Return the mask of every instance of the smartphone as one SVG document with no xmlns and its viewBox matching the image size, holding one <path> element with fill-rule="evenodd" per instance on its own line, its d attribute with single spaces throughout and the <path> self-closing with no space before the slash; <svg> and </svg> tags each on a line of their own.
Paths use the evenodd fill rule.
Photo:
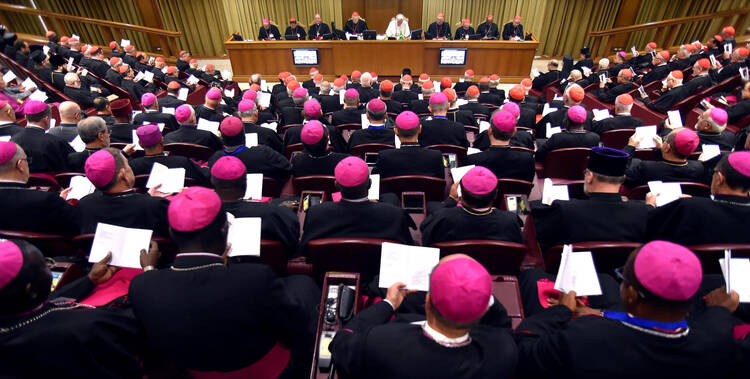
<svg viewBox="0 0 750 379">
<path fill-rule="evenodd" d="M 305 211 L 306 212 L 309 208 L 322 202 L 322 200 L 321 196 L 315 195 L 306 195 L 303 200 L 303 211 Z"/>
<path fill-rule="evenodd" d="M 638 90 L 642 97 L 647 97 L 647 95 L 643 86 L 641 86 L 643 85 L 639 86 Z"/>
<path fill-rule="evenodd" d="M 63 274 L 63 273 L 56 271 L 51 271 L 52 278 L 51 287 L 51 291 L 54 291 L 56 288 Z"/>
</svg>

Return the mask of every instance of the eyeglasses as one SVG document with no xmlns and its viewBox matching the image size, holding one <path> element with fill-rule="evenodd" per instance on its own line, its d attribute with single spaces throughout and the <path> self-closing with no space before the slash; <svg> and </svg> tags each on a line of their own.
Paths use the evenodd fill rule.
<svg viewBox="0 0 750 379">
<path fill-rule="evenodd" d="M 20 157 L 19 161 L 26 161 L 28 165 L 29 164 L 32 164 L 32 157 L 28 156 L 27 157 L 21 158 Z"/>
<path fill-rule="evenodd" d="M 634 288 L 636 289 L 637 293 L 640 298 L 644 299 L 646 298 L 645 294 L 641 291 L 637 289 L 637 287 L 624 276 L 624 266 L 622 266 L 614 269 L 614 271 L 617 277 L 624 283 L 626 283 L 630 285 Z"/>
</svg>

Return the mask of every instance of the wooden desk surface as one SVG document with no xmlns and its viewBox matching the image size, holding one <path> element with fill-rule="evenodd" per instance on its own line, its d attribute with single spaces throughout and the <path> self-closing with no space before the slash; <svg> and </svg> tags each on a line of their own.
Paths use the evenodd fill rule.
<svg viewBox="0 0 750 379">
<path fill-rule="evenodd" d="M 288 71 L 306 80 L 310 66 L 294 66 L 292 59 L 292 48 L 317 48 L 319 56 L 319 70 L 327 80 L 342 74 L 350 75 L 353 70 L 376 72 L 380 78 L 391 77 L 399 78 L 404 67 L 409 67 L 416 78 L 421 72 L 428 72 L 434 81 L 443 76 L 457 77 L 462 75 L 466 69 L 473 69 L 477 77 L 497 73 L 505 83 L 517 83 L 529 76 L 538 41 L 452 41 L 418 40 L 412 41 L 376 40 L 348 41 L 329 40 L 325 41 L 226 41 L 225 46 L 232 64 L 234 81 L 247 81 L 252 73 L 259 73 L 272 82 L 279 71 Z M 466 66 L 439 66 L 439 49 L 444 47 L 467 48 Z"/>
</svg>

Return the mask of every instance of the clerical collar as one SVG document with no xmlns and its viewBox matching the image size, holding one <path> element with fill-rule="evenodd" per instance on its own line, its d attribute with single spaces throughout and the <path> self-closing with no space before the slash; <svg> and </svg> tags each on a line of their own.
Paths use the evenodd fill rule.
<svg viewBox="0 0 750 379">
<path fill-rule="evenodd" d="M 341 201 L 344 202 L 359 203 L 363 203 L 369 201 L 369 199 L 368 197 L 364 197 L 362 198 L 352 199 L 342 198 Z"/>
<path fill-rule="evenodd" d="M 470 209 L 466 206 L 462 204 L 461 209 L 467 213 L 471 215 L 477 216 L 481 216 L 488 215 L 493 212 L 494 208 L 491 206 L 487 208 L 477 209 Z"/>
<path fill-rule="evenodd" d="M 206 252 L 192 252 L 188 253 L 180 253 L 175 256 L 174 264 L 169 268 L 174 271 L 195 271 L 195 270 L 213 267 L 224 266 L 224 263 L 221 256 L 217 254 Z"/>
<path fill-rule="evenodd" d="M 741 206 L 746 206 L 744 207 L 750 206 L 750 197 L 745 196 L 725 195 L 711 195 L 711 197 L 714 201 L 727 204 Z"/>
<path fill-rule="evenodd" d="M 660 337 L 674 339 L 686 336 L 690 331 L 686 320 L 674 322 L 660 322 L 636 317 L 628 313 L 605 311 L 602 314 L 603 317 L 619 321 L 624 325 L 631 328 L 642 332 Z"/>
<path fill-rule="evenodd" d="M 620 194 L 616 193 L 591 192 L 586 195 L 592 200 L 599 200 L 616 201 L 621 202 L 622 198 Z"/>
<path fill-rule="evenodd" d="M 430 327 L 428 321 L 422 321 L 421 324 L 422 330 L 424 335 L 438 344 L 445 347 L 454 348 L 461 347 L 469 345 L 472 341 L 470 336 L 468 332 L 460 337 L 452 338 L 446 336 L 441 333 Z"/>
<path fill-rule="evenodd" d="M 664 159 L 663 162 L 668 165 L 672 166 L 681 167 L 687 166 L 688 162 L 687 161 L 681 162 L 670 161 L 666 159 Z"/>
<path fill-rule="evenodd" d="M 29 128 L 41 129 L 42 131 L 46 130 L 42 127 L 37 125 L 31 124 L 27 124 L 26 126 L 27 130 Z"/>
<path fill-rule="evenodd" d="M 385 125 L 384 123 L 382 124 L 371 124 L 367 127 L 369 128 L 378 129 L 385 129 Z"/>
</svg>

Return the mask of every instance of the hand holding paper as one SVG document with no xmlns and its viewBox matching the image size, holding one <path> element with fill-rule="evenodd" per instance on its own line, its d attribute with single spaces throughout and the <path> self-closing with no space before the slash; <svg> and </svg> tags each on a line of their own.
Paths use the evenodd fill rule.
<svg viewBox="0 0 750 379">
<path fill-rule="evenodd" d="M 563 249 L 560 265 L 556 279 L 554 289 L 566 293 L 571 291 L 575 291 L 577 296 L 596 296 L 602 294 L 592 255 L 590 251 L 580 252 L 572 252 L 572 245 L 565 245 Z"/>
<path fill-rule="evenodd" d="M 141 268 L 140 261 L 140 251 L 143 249 L 148 250 L 152 234 L 152 230 L 128 228 L 98 222 L 89 257 L 89 262 L 100 262 L 110 251 L 112 254 L 112 259 L 110 263 L 113 266 L 135 268 Z"/>
<path fill-rule="evenodd" d="M 236 218 L 232 215 L 227 213 L 229 226 L 227 237 L 227 241 L 232 245 L 227 255 L 230 257 L 245 255 L 254 256 L 260 256 L 261 234 L 261 223 L 262 219 L 259 217 L 250 217 Z"/>
<path fill-rule="evenodd" d="M 379 276 L 379 287 L 384 288 L 388 288 L 395 283 L 400 282 L 406 283 L 406 289 L 425 291 L 429 291 L 429 275 L 432 270 L 439 261 L 440 250 L 435 248 L 404 245 L 389 243 L 382 243 L 381 260 Z"/>
</svg>

